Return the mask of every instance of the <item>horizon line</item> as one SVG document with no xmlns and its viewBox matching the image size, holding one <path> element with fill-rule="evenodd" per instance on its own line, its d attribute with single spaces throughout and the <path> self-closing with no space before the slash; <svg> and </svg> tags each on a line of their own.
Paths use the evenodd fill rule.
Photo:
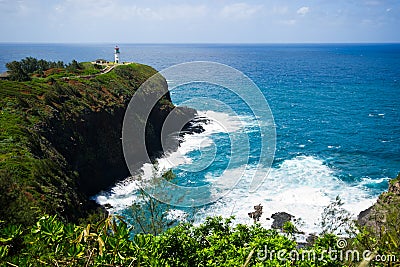
<svg viewBox="0 0 400 267">
<path fill-rule="evenodd" d="M 356 45 L 381 44 L 400 44 L 400 41 L 386 42 L 45 42 L 27 41 L 7 42 L 0 41 L 0 45 L 11 45 L 28 44 L 39 45 L 43 44 L 66 45 L 97 45 L 95 44 L 114 45 L 116 44 L 121 45 L 182 45 L 309 45 L 319 45 L 352 44 Z"/>
</svg>

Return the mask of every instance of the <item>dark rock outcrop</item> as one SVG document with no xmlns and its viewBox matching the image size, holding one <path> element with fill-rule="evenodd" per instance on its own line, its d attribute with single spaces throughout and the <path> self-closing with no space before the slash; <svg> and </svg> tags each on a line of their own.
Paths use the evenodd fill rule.
<svg viewBox="0 0 400 267">
<path fill-rule="evenodd" d="M 291 221 L 294 217 L 294 216 L 288 213 L 284 212 L 276 212 L 278 213 L 274 213 L 271 217 L 273 220 L 272 226 L 270 226 L 274 229 L 282 229 L 284 224 L 287 222 Z"/>
<path fill-rule="evenodd" d="M 263 206 L 261 204 L 254 206 L 254 210 L 256 211 L 248 213 L 248 216 L 254 220 L 254 224 L 255 223 L 259 221 L 261 216 L 262 216 L 263 211 L 261 210 L 263 210 Z"/>
</svg>

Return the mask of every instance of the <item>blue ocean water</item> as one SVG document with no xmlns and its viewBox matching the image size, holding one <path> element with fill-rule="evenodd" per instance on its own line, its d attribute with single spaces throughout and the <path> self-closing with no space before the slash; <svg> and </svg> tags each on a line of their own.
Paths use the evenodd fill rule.
<svg viewBox="0 0 400 267">
<path fill-rule="evenodd" d="M 122 61 L 134 61 L 150 65 L 160 70 L 179 63 L 194 61 L 213 61 L 228 65 L 244 73 L 258 86 L 268 101 L 275 121 L 277 138 L 275 157 L 269 176 L 257 192 L 251 194 L 245 190 L 246 179 L 235 188 L 232 193 L 219 201 L 199 210 L 197 214 L 199 220 L 209 215 L 236 215 L 239 222 L 250 222 L 247 214 L 255 204 L 263 203 L 266 217 L 277 211 L 285 211 L 303 219 L 311 231 L 322 210 L 336 195 L 340 195 L 346 204 L 346 208 L 356 214 L 374 202 L 379 194 L 387 189 L 389 178 L 395 177 L 400 171 L 400 44 L 326 44 L 252 45 L 195 44 L 185 45 L 143 45 L 126 44 L 120 45 Z M 223 131 L 215 125 L 207 125 L 203 134 L 188 137 L 182 144 L 181 151 L 187 161 L 170 165 L 177 174 L 181 184 L 185 185 L 207 183 L 225 171 L 234 176 L 236 168 L 226 170 L 230 150 L 229 131 Z M 69 63 L 73 58 L 79 61 L 91 61 L 98 58 L 113 59 L 113 44 L 0 44 L 0 71 L 5 71 L 4 63 L 30 56 L 52 60 L 62 60 Z M 135 198 L 135 184 L 128 180 L 96 198 L 101 203 L 111 203 L 114 212 L 123 213 Z M 258 161 L 257 153 L 259 134 L 246 106 L 232 100 L 231 106 L 240 116 L 242 125 L 231 130 L 245 133 L 249 136 L 252 153 L 245 164 L 249 166 Z M 228 93 L 209 88 L 205 85 L 179 87 L 171 93 L 175 104 L 188 104 L 193 97 L 210 97 L 223 102 L 231 99 Z M 208 105 L 196 106 L 205 117 L 211 112 L 226 124 L 235 124 L 236 119 L 222 110 L 210 110 Z M 213 163 L 200 171 L 192 172 L 184 170 L 206 161 L 207 150 L 217 152 Z"/>
</svg>

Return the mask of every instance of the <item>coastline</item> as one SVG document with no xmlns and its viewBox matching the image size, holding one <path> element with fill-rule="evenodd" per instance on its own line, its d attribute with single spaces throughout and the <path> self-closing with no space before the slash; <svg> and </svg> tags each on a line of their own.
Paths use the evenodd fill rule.
<svg viewBox="0 0 400 267">
<path fill-rule="evenodd" d="M 89 196 L 109 187 L 117 181 L 130 176 L 124 159 L 120 140 L 123 117 L 130 98 L 141 84 L 157 72 L 151 67 L 134 63 L 129 65 L 121 65 L 107 73 L 86 79 L 75 76 L 67 80 L 57 78 L 63 70 L 47 72 L 45 77 L 35 78 L 31 81 L 24 82 L 8 81 L 0 81 L 2 100 L 9 109 L 3 109 L 2 122 L 3 133 L 13 140 L 18 141 L 9 144 L 1 162 L 2 203 L 9 203 L 8 208 L 2 207 L 0 214 L 0 218 L 8 222 L 28 225 L 34 222 L 37 215 L 42 213 L 55 214 L 69 221 L 74 221 L 102 211 L 96 211 L 100 206 L 89 199 Z M 161 99 L 148 122 L 156 131 L 147 136 L 150 139 L 146 143 L 151 159 L 161 153 L 160 133 L 163 121 L 174 108 L 168 92 Z M 182 120 L 195 117 L 195 109 L 179 108 Z M 165 78 L 157 85 L 161 88 L 166 86 Z M 17 159 L 13 153 L 18 153 Z M 15 183 L 10 183 L 10 179 Z"/>
</svg>

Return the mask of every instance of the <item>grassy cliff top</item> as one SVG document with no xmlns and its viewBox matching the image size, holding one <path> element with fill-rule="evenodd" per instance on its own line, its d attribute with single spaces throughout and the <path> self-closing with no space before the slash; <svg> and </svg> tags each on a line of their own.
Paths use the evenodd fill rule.
<svg viewBox="0 0 400 267">
<path fill-rule="evenodd" d="M 80 63 L 74 62 L 66 66 L 62 64 L 53 68 L 37 70 L 33 73 L 22 72 L 22 78 L 10 76 L 12 80 L 0 80 L 0 187 L 0 201 L 3 205 L 0 209 L 0 220 L 30 224 L 41 213 L 58 214 L 69 213 L 78 217 L 82 215 L 79 204 L 84 199 L 76 189 L 79 185 L 79 175 L 75 169 L 69 166 L 65 155 L 59 151 L 64 149 L 67 153 L 86 141 L 82 141 L 82 129 L 69 129 L 78 125 L 85 126 L 85 115 L 96 113 L 105 113 L 111 116 L 116 110 L 120 111 L 124 109 L 137 88 L 157 71 L 148 66 L 134 63 L 114 66 L 110 72 L 103 66 L 87 63 Z M 59 137 L 66 144 L 59 143 L 58 148 L 54 147 L 54 139 Z M 17 70 L 14 74 L 18 74 L 19 67 L 18 62 L 13 62 Z M 172 106 L 168 95 L 165 103 Z M 55 127 L 55 122 L 63 126 Z M 42 135 L 45 130 L 48 135 Z M 96 157 L 93 152 L 91 157 Z"/>
</svg>

